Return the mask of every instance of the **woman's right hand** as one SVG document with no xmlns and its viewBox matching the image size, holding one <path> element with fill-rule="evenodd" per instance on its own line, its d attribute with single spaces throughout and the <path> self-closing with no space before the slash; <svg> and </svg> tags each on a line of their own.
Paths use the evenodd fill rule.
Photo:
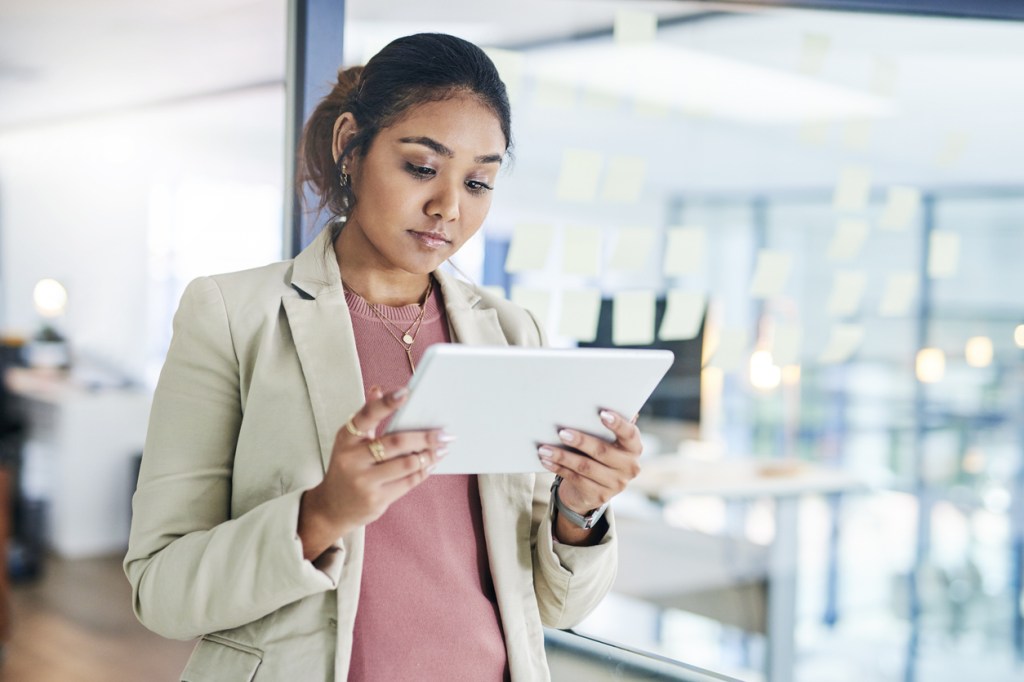
<svg viewBox="0 0 1024 682">
<path fill-rule="evenodd" d="M 371 449 L 376 429 L 404 403 L 408 396 L 408 390 L 403 388 L 386 395 L 377 387 L 370 390 L 369 401 L 350 419 L 356 430 L 366 434 L 364 438 L 353 434 L 344 426 L 337 432 L 328 468 L 321 483 L 303 494 L 300 505 L 298 528 L 305 559 L 314 560 L 344 535 L 379 518 L 390 505 L 424 481 L 440 458 L 447 454 L 446 445 L 453 439 L 439 429 L 397 432 L 380 437 L 382 461 L 377 462 Z"/>
</svg>

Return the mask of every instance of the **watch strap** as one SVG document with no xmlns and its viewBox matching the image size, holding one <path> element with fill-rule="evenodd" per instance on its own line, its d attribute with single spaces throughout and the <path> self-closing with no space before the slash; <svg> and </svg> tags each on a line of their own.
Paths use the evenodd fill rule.
<svg viewBox="0 0 1024 682">
<path fill-rule="evenodd" d="M 551 489 L 555 506 L 559 513 L 575 525 L 583 529 L 592 529 L 603 516 L 608 506 L 608 502 L 597 508 L 590 511 L 586 514 L 582 515 L 563 504 L 558 493 L 559 487 L 562 482 L 562 477 L 556 475 L 555 479 L 552 485 Z"/>
</svg>

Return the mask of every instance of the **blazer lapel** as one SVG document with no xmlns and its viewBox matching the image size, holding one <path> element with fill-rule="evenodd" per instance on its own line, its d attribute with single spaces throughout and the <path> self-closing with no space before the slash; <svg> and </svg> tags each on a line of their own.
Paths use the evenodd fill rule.
<svg viewBox="0 0 1024 682">
<path fill-rule="evenodd" d="M 479 308 L 477 304 L 482 299 L 477 293 L 441 270 L 437 270 L 434 274 L 440 285 L 445 303 L 445 307 L 452 333 L 452 341 L 467 345 L 507 346 L 508 342 L 500 325 L 496 311 L 490 308 Z"/>
<path fill-rule="evenodd" d="M 346 304 L 337 263 L 329 249 L 329 229 L 325 229 L 294 261 L 291 284 L 297 293 L 283 296 L 282 300 L 308 391 L 317 428 L 324 468 L 328 465 L 337 432 L 349 417 L 365 403 L 365 395 L 349 310 Z"/>
</svg>

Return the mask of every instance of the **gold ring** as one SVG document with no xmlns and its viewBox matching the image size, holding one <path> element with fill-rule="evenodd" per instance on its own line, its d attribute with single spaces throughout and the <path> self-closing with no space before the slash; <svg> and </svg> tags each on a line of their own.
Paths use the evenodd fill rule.
<svg viewBox="0 0 1024 682">
<path fill-rule="evenodd" d="M 425 455 L 421 454 L 418 455 L 419 461 L 420 469 L 424 469 L 426 467 L 427 463 L 427 459 Z"/>
<path fill-rule="evenodd" d="M 344 425 L 344 427 L 350 434 L 359 438 L 365 438 L 370 435 L 366 432 L 359 430 L 355 425 L 353 421 L 354 415 L 348 419 Z"/>
<path fill-rule="evenodd" d="M 385 453 L 385 448 L 382 442 L 378 439 L 375 439 L 368 442 L 367 445 L 376 463 L 382 463 L 386 460 Z"/>
</svg>

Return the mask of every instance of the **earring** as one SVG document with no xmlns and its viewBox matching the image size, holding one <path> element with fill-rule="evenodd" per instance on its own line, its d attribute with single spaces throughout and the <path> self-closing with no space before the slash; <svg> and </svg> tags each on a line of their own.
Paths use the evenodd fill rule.
<svg viewBox="0 0 1024 682">
<path fill-rule="evenodd" d="M 351 179 L 347 172 L 347 168 L 346 164 L 342 163 L 340 171 L 340 183 L 343 189 L 349 186 Z"/>
</svg>

